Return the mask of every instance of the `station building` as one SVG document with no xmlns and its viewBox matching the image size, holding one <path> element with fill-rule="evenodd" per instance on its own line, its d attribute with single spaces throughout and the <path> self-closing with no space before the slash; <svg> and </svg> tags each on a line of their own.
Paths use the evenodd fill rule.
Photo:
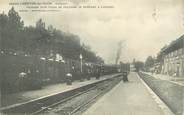
<svg viewBox="0 0 184 115">
<path fill-rule="evenodd" d="M 169 44 L 169 45 L 161 49 L 160 53 L 159 54 L 161 66 L 161 73 L 164 74 L 172 76 L 183 77 L 184 77 L 184 35 L 182 36 Z"/>
</svg>

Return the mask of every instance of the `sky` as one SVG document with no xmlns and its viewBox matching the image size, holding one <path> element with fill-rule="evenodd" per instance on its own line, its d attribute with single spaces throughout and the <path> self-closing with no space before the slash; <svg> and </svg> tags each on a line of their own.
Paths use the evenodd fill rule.
<svg viewBox="0 0 184 115">
<path fill-rule="evenodd" d="M 24 21 L 25 25 L 34 25 L 37 20 L 41 18 L 45 21 L 47 25 L 51 24 L 55 27 L 64 31 L 73 33 L 79 36 L 83 42 L 90 45 L 93 51 L 94 51 L 105 60 L 106 63 L 115 63 L 115 60 L 119 42 L 122 41 L 122 48 L 121 52 L 120 61 L 127 62 L 131 62 L 134 58 L 137 60 L 144 61 L 149 56 L 156 56 L 162 47 L 184 34 L 184 0 L 85 0 L 89 2 L 85 3 L 81 2 L 83 0 L 72 0 L 79 2 L 70 3 L 76 5 L 110 5 L 115 8 L 89 9 L 84 8 L 82 9 L 63 9 L 59 12 L 32 12 L 28 13 L 22 12 L 18 12 Z M 27 1 L 38 1 L 36 0 L 0 0 L 0 12 L 7 12 L 11 7 L 8 2 Z M 16 10 L 24 9 L 23 6 L 14 6 Z M 52 1 L 63 1 L 61 0 L 49 0 Z M 48 0 L 38 0 L 47 2 Z"/>
</svg>

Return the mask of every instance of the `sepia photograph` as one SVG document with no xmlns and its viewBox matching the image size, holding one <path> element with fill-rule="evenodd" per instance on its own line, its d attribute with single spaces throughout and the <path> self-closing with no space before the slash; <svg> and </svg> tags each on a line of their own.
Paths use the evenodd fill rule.
<svg viewBox="0 0 184 115">
<path fill-rule="evenodd" d="M 184 115 L 184 0 L 0 0 L 0 115 Z"/>
</svg>

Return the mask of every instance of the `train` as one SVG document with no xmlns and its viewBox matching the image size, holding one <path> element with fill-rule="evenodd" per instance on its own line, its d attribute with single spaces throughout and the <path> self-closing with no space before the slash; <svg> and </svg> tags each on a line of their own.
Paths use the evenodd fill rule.
<svg viewBox="0 0 184 115">
<path fill-rule="evenodd" d="M 53 84 L 58 83 L 64 83 L 68 80 L 67 75 L 69 72 L 72 76 L 70 81 L 78 80 L 82 80 L 86 79 L 89 80 L 93 77 L 96 77 L 96 79 L 100 79 L 100 76 L 114 73 L 118 72 L 118 67 L 114 65 L 110 65 L 93 63 L 83 61 L 82 66 L 82 71 L 81 69 L 81 65 L 80 60 L 74 60 L 65 58 L 65 59 L 58 61 L 54 59 L 50 58 L 44 58 L 40 56 L 20 55 L 16 55 L 12 53 L 11 55 L 9 54 L 1 54 L 0 56 L 3 61 L 1 63 L 1 89 L 2 94 L 6 94 L 24 91 L 27 90 L 33 90 L 42 88 L 45 85 Z"/>
</svg>

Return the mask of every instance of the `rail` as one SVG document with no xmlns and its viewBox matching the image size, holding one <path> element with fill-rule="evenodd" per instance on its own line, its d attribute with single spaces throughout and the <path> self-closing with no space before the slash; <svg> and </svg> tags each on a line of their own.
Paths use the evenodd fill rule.
<svg viewBox="0 0 184 115">
<path fill-rule="evenodd" d="M 117 74 L 110 78 L 104 79 L 100 81 L 83 86 L 76 88 L 72 90 L 67 91 L 55 94 L 51 94 L 51 95 L 35 99 L 27 102 L 11 105 L 6 107 L 0 108 L 0 112 L 6 114 L 20 114 L 18 113 L 24 114 L 28 113 L 30 114 L 34 114 L 45 109 L 50 106 L 54 104 L 60 103 L 69 99 L 73 97 L 71 96 L 76 96 L 80 94 L 84 93 L 90 89 L 94 87 L 98 84 L 105 81 L 110 80 L 116 77 L 118 77 L 122 74 Z"/>
</svg>

